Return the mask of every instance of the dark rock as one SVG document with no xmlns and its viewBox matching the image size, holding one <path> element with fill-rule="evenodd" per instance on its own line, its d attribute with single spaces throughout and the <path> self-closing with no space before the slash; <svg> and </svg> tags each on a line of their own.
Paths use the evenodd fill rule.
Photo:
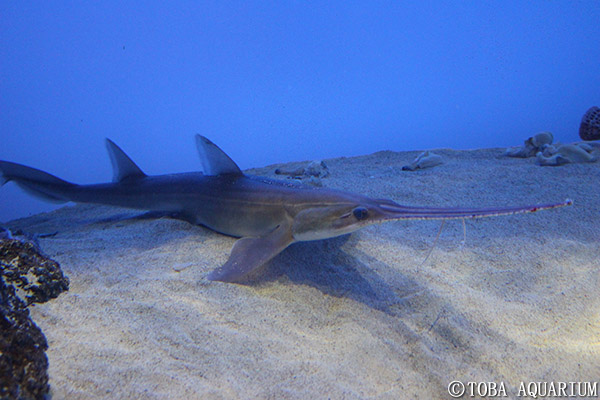
<svg viewBox="0 0 600 400">
<path fill-rule="evenodd" d="M 43 303 L 57 296 L 64 291 L 68 290 L 69 283 L 68 278 L 63 275 L 58 263 L 42 255 L 33 242 L 24 242 L 17 240 L 1 240 L 0 245 L 0 263 L 2 270 L 2 278 L 7 284 L 15 286 L 18 290 L 18 294 L 27 306 L 33 303 Z"/>
<path fill-rule="evenodd" d="M 0 399 L 44 399 L 49 391 L 48 376 L 48 360 L 45 352 L 48 347 L 46 339 L 39 327 L 31 319 L 27 306 L 34 302 L 41 303 L 56 297 L 62 292 L 68 289 L 69 281 L 62 273 L 58 264 L 42 255 L 33 243 L 10 239 L 0 240 Z"/>
<path fill-rule="evenodd" d="M 48 360 L 45 352 L 48 346 L 45 337 L 40 329 L 31 319 L 26 304 L 16 295 L 14 286 L 4 284 L 6 283 L 0 278 L 0 399 L 42 399 L 49 390 L 47 368 L 48 370 Z"/>
<path fill-rule="evenodd" d="M 596 140 L 600 140 L 600 107 L 591 107 L 584 115 L 581 122 L 579 132 L 580 138 L 586 141 Z"/>
</svg>

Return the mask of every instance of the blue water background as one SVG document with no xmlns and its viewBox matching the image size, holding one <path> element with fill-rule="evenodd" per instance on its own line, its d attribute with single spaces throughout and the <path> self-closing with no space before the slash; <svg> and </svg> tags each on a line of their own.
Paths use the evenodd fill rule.
<svg viewBox="0 0 600 400">
<path fill-rule="evenodd" d="M 199 170 L 193 136 L 196 132 L 210 137 L 244 168 L 295 160 L 306 160 L 366 154 L 381 150 L 399 151 L 446 147 L 458 149 L 516 146 L 530 135 L 549 129 L 562 142 L 576 141 L 580 118 L 590 106 L 600 105 L 600 1 L 331 1 L 229 2 L 219 1 L 186 2 L 36 2 L 2 1 L 0 7 L 0 159 L 27 164 L 77 183 L 96 183 L 110 180 L 112 173 L 102 138 L 111 137 L 149 174 Z M 0 189 L 0 221 L 33 214 L 54 207 L 22 193 L 13 183 Z"/>
</svg>

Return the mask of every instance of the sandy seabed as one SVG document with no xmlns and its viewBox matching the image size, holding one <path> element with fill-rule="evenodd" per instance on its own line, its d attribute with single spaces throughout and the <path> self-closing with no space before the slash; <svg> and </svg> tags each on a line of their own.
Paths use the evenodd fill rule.
<svg viewBox="0 0 600 400">
<path fill-rule="evenodd" d="M 600 163 L 539 167 L 530 159 L 501 158 L 501 148 L 469 151 L 436 150 L 444 159 L 444 165 L 409 173 L 400 168 L 414 159 L 418 152 L 380 152 L 372 155 L 326 161 L 332 174 L 322 181 L 327 186 L 412 205 L 441 206 L 483 206 L 559 202 L 571 197 L 575 206 L 536 213 L 466 221 L 466 242 L 461 221 L 447 221 L 435 248 L 425 262 L 439 228 L 440 221 L 401 221 L 370 227 L 344 237 L 292 245 L 270 263 L 260 277 L 244 285 L 206 281 L 205 276 L 227 259 L 235 239 L 175 219 L 140 217 L 140 212 L 94 205 L 78 205 L 8 223 L 8 227 L 36 234 L 58 233 L 39 240 L 43 252 L 58 261 L 72 283 L 69 291 L 51 302 L 33 307 L 32 317 L 48 337 L 52 399 L 226 399 L 230 398 L 307 399 L 360 399 L 449 398 L 447 388 L 451 380 L 504 383 L 508 397 L 516 397 L 521 382 L 599 381 L 600 373 Z M 252 170 L 247 173 L 274 177 L 275 166 Z"/>
</svg>

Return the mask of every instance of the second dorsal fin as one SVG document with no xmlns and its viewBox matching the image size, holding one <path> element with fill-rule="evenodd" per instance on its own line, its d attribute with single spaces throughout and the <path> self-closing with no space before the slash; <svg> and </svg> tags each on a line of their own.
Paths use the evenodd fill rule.
<svg viewBox="0 0 600 400">
<path fill-rule="evenodd" d="M 205 137 L 197 134 L 196 139 L 197 148 L 199 153 L 203 168 L 204 175 L 238 174 L 242 174 L 242 172 L 235 162 L 215 144 Z"/>
<path fill-rule="evenodd" d="M 113 168 L 113 182 L 121 182 L 127 180 L 134 180 L 143 178 L 147 176 L 125 153 L 124 151 L 108 138 L 106 138 L 106 144 Z"/>
</svg>

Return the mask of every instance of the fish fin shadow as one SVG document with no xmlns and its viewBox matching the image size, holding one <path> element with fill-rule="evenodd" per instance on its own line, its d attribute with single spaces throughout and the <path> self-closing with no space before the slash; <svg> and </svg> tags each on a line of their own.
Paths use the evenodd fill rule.
<svg viewBox="0 0 600 400">
<path fill-rule="evenodd" d="M 382 263 L 371 258 L 368 265 L 346 250 L 353 248 L 358 239 L 354 239 L 351 235 L 345 235 L 340 237 L 318 241 L 294 243 L 276 257 L 259 273 L 248 275 L 242 283 L 246 285 L 259 285 L 287 278 L 294 285 L 309 285 L 330 296 L 349 298 L 390 315 L 399 315 L 398 310 L 406 308 L 397 306 L 403 303 L 408 292 L 413 292 L 422 290 L 418 284 L 411 279 L 407 277 L 401 288 L 393 288 L 372 268 L 379 269 L 375 263 Z M 380 266 L 385 269 L 385 264 Z"/>
</svg>

